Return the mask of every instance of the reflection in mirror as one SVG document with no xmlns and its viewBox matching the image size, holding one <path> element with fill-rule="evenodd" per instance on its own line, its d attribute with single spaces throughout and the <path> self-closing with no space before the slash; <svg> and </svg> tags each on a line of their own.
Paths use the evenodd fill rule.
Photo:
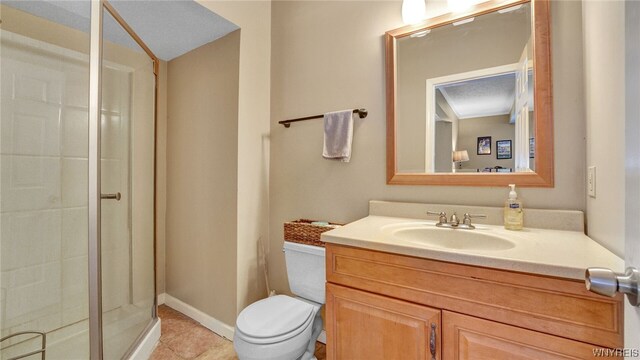
<svg viewBox="0 0 640 360">
<path fill-rule="evenodd" d="M 397 160 L 397 172 L 402 173 L 501 172 L 535 172 L 531 143 L 535 143 L 533 60 L 531 5 L 526 3 L 414 34 L 397 40 L 397 120 Z"/>
</svg>

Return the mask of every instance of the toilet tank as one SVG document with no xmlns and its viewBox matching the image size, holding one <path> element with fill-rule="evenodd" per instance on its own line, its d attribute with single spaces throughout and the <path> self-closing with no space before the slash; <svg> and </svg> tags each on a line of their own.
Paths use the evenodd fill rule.
<svg viewBox="0 0 640 360">
<path fill-rule="evenodd" d="M 325 249 L 322 247 L 302 244 L 285 241 L 284 248 L 288 280 L 292 293 L 301 298 L 321 304 L 325 304 L 325 283 L 326 279 L 325 266 Z"/>
</svg>

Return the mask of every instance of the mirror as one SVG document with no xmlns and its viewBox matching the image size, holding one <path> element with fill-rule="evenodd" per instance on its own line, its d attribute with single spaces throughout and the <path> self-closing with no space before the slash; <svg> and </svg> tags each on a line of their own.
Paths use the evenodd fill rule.
<svg viewBox="0 0 640 360">
<path fill-rule="evenodd" d="M 553 142 L 551 108 L 551 89 L 549 29 L 549 1 L 534 0 L 530 1 L 491 1 L 480 4 L 465 13 L 448 14 L 428 20 L 422 24 L 409 26 L 387 32 L 387 178 L 389 184 L 465 185 L 497 186 L 515 183 L 521 186 L 553 187 Z"/>
</svg>

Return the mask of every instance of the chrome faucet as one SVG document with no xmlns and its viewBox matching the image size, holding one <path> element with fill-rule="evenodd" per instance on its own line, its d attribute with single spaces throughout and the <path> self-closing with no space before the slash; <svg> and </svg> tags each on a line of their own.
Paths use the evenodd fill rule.
<svg viewBox="0 0 640 360">
<path fill-rule="evenodd" d="M 456 213 L 454 212 L 451 216 L 449 223 L 450 226 L 453 227 L 458 227 L 458 226 L 460 223 L 460 221 Z"/>
<path fill-rule="evenodd" d="M 462 224 L 460 222 L 459 218 L 455 212 L 451 215 L 450 220 L 447 220 L 447 214 L 444 212 L 439 212 L 427 211 L 427 215 L 435 215 L 439 217 L 439 221 L 436 224 L 437 227 L 443 227 L 455 229 L 466 229 L 471 230 L 476 228 L 472 225 L 471 220 L 473 218 L 486 218 L 486 215 L 478 214 L 472 214 L 466 213 L 464 214 Z"/>
</svg>

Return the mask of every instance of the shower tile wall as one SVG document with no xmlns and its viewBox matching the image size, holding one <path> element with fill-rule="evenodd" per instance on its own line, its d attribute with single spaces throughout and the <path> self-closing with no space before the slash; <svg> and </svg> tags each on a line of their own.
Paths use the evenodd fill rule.
<svg viewBox="0 0 640 360">
<path fill-rule="evenodd" d="M 38 330 L 51 331 L 88 318 L 87 271 L 87 220 L 88 80 L 87 60 L 86 56 L 2 30 L 0 160 L 0 271 L 0 320 L 2 336 L 21 330 Z M 124 201 L 104 203 L 103 208 L 103 260 L 115 271 L 104 274 L 105 310 L 115 308 L 129 301 L 129 280 L 128 165 L 128 102 L 130 78 L 126 72 L 111 70 L 102 75 L 109 81 L 105 89 L 105 113 L 103 117 L 103 172 L 104 192 L 122 192 Z"/>
</svg>

